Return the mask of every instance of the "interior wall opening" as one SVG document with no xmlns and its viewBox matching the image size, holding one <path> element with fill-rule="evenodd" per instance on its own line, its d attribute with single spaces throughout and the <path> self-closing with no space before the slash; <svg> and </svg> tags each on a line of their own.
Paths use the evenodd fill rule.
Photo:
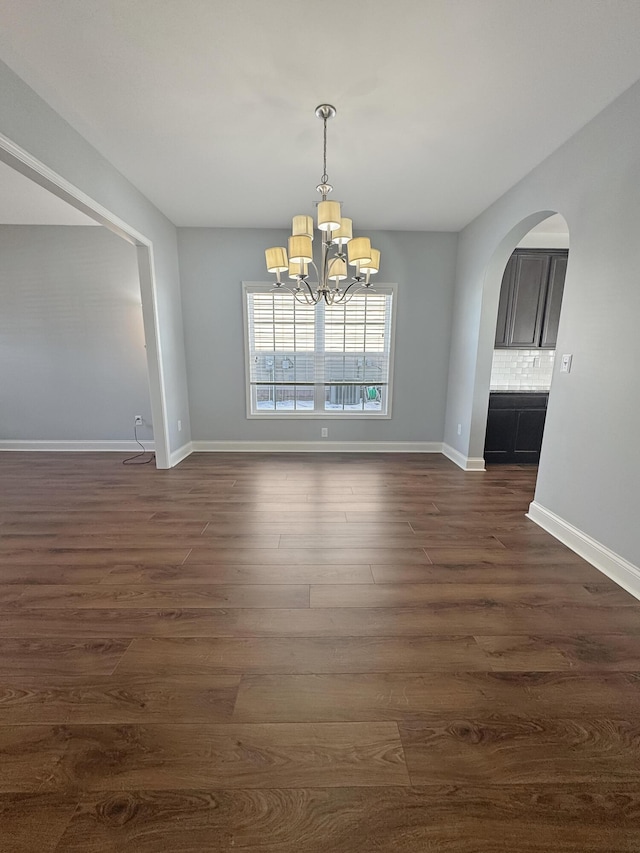
<svg viewBox="0 0 640 853">
<path fill-rule="evenodd" d="M 556 349 L 565 279 L 569 256 L 569 228 L 563 216 L 556 213 L 545 218 L 518 238 L 502 270 L 495 323 L 495 335 L 492 347 L 486 424 L 483 453 L 486 465 L 510 464 L 538 465 L 542 451 L 545 421 L 553 386 L 553 377 L 559 369 L 570 370 L 570 365 Z"/>
<path fill-rule="evenodd" d="M 170 467 L 155 308 L 155 286 L 151 243 L 123 222 L 4 137 L 0 141 L 0 229 L 14 229 L 3 233 L 10 251 L 4 252 L 4 286 L 20 282 L 20 289 L 13 291 L 10 305 L 26 332 L 20 339 L 16 325 L 7 327 L 2 343 L 7 350 L 3 359 L 7 371 L 3 384 L 21 403 L 11 408 L 12 418 L 3 428 L 0 443 L 6 449 L 104 449 L 134 447 L 136 434 L 147 448 L 155 448 L 157 468 Z M 25 377 L 35 378 L 30 387 L 19 387 L 19 377 L 11 373 L 10 364 L 18 365 Z M 38 260 L 28 248 L 30 239 L 37 242 L 42 271 L 38 273 Z M 36 430 L 38 420 L 48 426 L 48 436 Z M 47 257 L 59 260 L 47 273 Z M 108 258 L 108 272 L 97 260 Z M 54 230 L 61 237 L 60 246 L 55 245 Z M 135 415 L 142 416 L 143 423 L 135 427 Z M 55 382 L 47 382 L 47 374 L 57 377 Z M 103 411 L 104 418 L 98 419 L 96 409 Z M 72 257 L 61 243 L 71 246 Z M 7 289 L 5 308 L 10 304 Z M 55 395 L 56 387 L 66 393 Z M 100 389 L 109 389 L 101 398 Z M 73 340 L 79 345 L 74 353 Z"/>
</svg>

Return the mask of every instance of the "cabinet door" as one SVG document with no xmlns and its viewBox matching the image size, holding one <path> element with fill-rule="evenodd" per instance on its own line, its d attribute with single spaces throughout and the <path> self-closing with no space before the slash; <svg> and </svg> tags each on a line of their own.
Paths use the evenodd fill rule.
<svg viewBox="0 0 640 853">
<path fill-rule="evenodd" d="M 508 347 L 509 317 L 509 310 L 513 287 L 513 283 L 516 266 L 516 256 L 512 254 L 507 263 L 503 276 L 501 287 L 496 330 L 495 347 L 500 348 Z"/>
<path fill-rule="evenodd" d="M 535 253 L 519 252 L 515 254 L 516 264 L 510 315 L 508 346 L 522 348 L 539 347 L 543 321 L 543 315 L 551 257 L 545 253 Z"/>
<path fill-rule="evenodd" d="M 546 415 L 546 410 L 524 410 L 517 413 L 514 447 L 514 462 L 537 462 L 539 459 Z"/>
<path fill-rule="evenodd" d="M 558 328 L 568 259 L 567 254 L 551 255 L 551 262 L 548 288 L 544 316 L 541 340 L 541 348 L 556 348 Z"/>
<path fill-rule="evenodd" d="M 485 441 L 485 451 L 484 455 L 487 462 L 493 462 L 510 461 L 512 457 L 516 426 L 516 412 L 512 409 L 495 409 L 489 408 Z"/>
</svg>

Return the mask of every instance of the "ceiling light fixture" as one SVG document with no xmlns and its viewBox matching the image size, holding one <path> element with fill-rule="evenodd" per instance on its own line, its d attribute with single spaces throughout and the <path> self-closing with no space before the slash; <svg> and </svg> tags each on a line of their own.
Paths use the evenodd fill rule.
<svg viewBox="0 0 640 853">
<path fill-rule="evenodd" d="M 317 304 L 324 300 L 328 305 L 348 302 L 356 292 L 371 287 L 370 276 L 378 272 L 380 263 L 380 251 L 372 247 L 368 237 L 352 237 L 352 220 L 341 216 L 341 202 L 326 200 L 333 187 L 328 183 L 327 166 L 327 121 L 336 115 L 336 109 L 327 103 L 316 107 L 315 115 L 323 121 L 324 131 L 323 162 L 324 166 L 320 184 L 316 188 L 322 199 L 317 205 L 317 224 L 322 240 L 319 268 L 314 262 L 312 244 L 314 233 L 313 217 L 306 215 L 293 216 L 292 236 L 288 240 L 288 250 L 284 247 L 272 247 L 265 251 L 267 270 L 276 274 L 275 290 L 281 289 L 289 291 L 302 304 Z M 309 264 L 314 268 L 318 281 L 313 287 L 308 278 Z M 281 273 L 288 273 L 289 278 L 296 281 L 296 286 L 288 286 L 281 279 Z M 348 265 L 356 267 L 350 282 L 345 288 L 340 284 L 348 279 Z"/>
</svg>

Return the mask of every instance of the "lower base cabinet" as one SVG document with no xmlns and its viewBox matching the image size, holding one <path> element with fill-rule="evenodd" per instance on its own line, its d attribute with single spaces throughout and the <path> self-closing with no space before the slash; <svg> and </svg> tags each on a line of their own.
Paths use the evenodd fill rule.
<svg viewBox="0 0 640 853">
<path fill-rule="evenodd" d="M 547 407 L 548 393 L 530 392 L 532 393 L 492 392 L 490 396 L 484 456 L 486 463 L 537 463 L 539 459 Z"/>
</svg>

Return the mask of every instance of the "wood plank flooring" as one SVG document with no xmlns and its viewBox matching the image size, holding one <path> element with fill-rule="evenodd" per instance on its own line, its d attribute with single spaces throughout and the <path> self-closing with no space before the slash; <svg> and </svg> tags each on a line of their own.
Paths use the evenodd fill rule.
<svg viewBox="0 0 640 853">
<path fill-rule="evenodd" d="M 536 853 L 636 853 L 640 848 L 640 603 L 524 517 L 536 483 L 534 467 L 502 466 L 467 474 L 439 455 L 194 454 L 172 471 L 122 466 L 118 454 L 4 454 L 0 458 L 0 844 L 1 853 Z"/>
</svg>

